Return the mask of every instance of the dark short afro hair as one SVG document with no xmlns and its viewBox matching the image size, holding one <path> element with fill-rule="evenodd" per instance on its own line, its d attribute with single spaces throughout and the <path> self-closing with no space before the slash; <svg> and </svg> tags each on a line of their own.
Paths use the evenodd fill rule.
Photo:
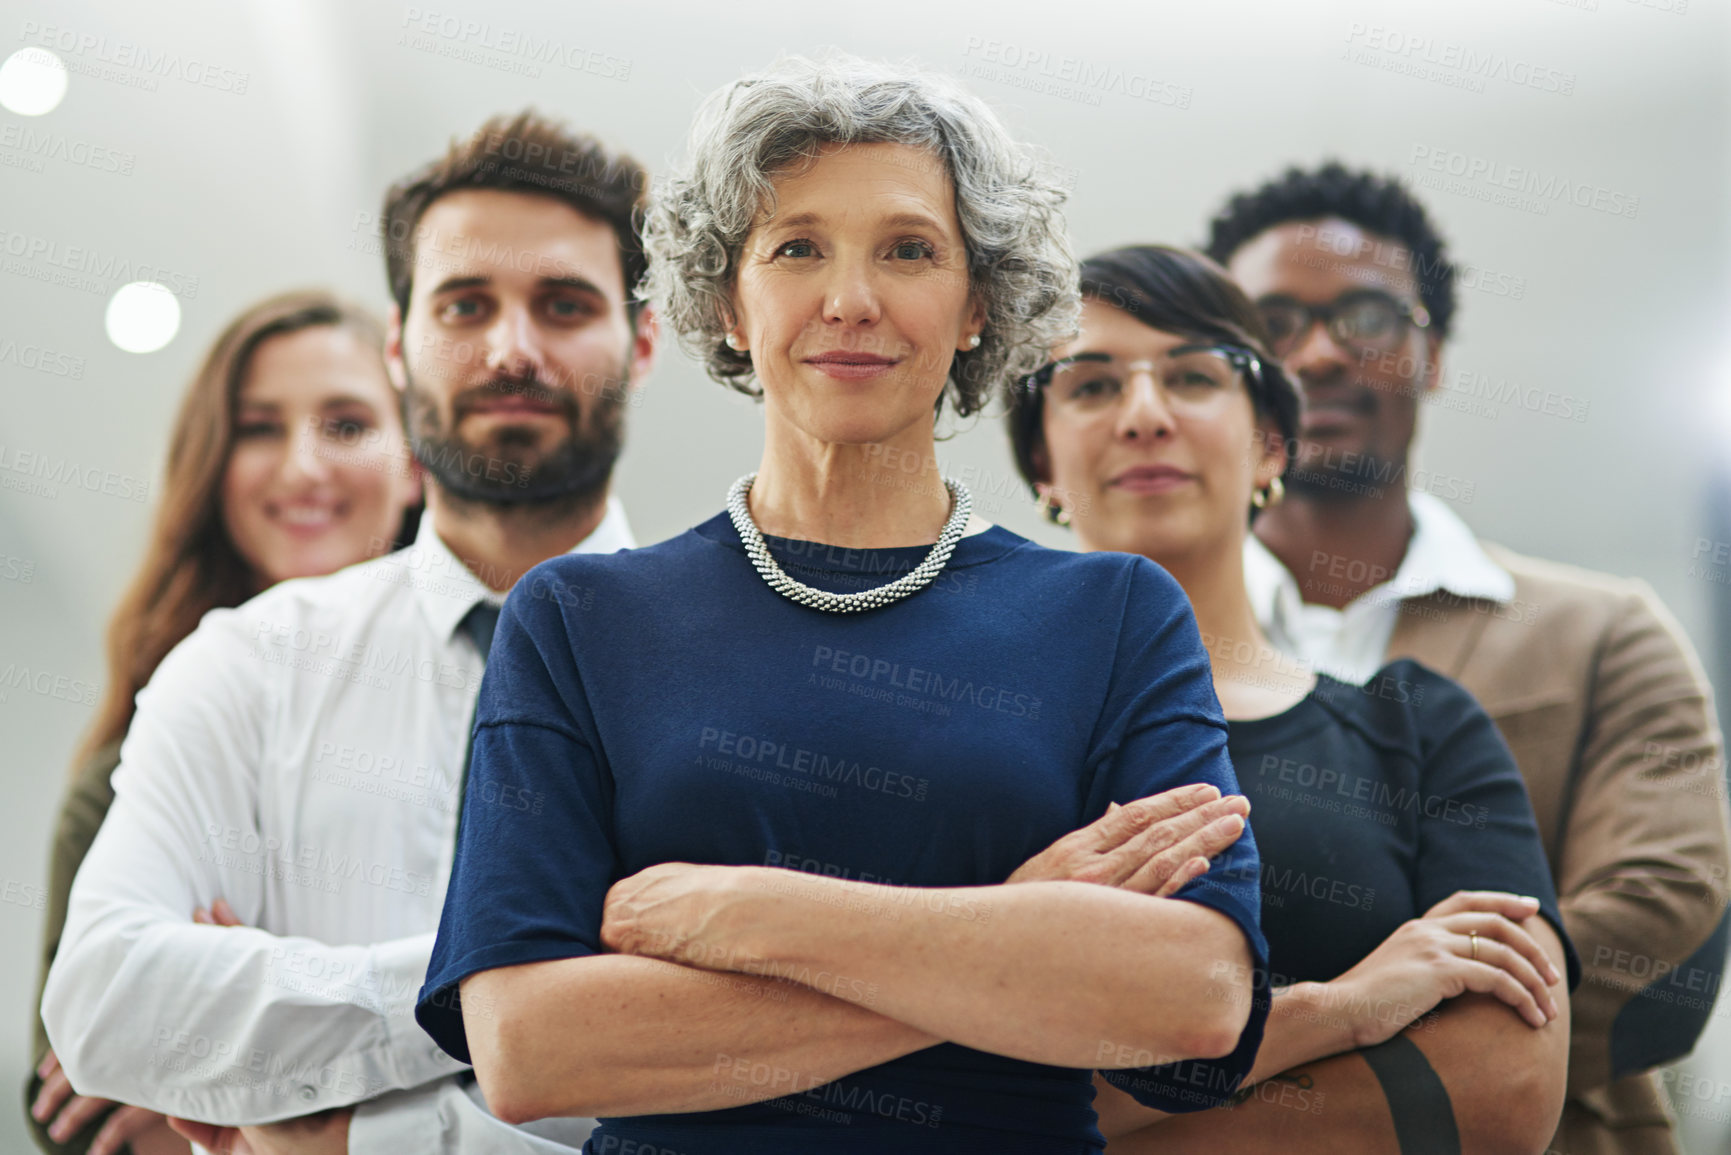
<svg viewBox="0 0 1731 1155">
<path fill-rule="evenodd" d="M 1177 247 L 1153 244 L 1125 246 L 1088 257 L 1079 268 L 1083 304 L 1095 302 L 1115 307 L 1154 329 L 1191 338 L 1249 349 L 1261 364 L 1258 372 L 1245 372 L 1246 385 L 1256 419 L 1272 423 L 1290 461 L 1298 432 L 1302 406 L 1300 390 L 1272 351 L 1260 313 L 1221 266 L 1200 253 Z M 1040 460 L 1044 455 L 1044 391 L 1024 383 L 1017 383 L 1006 419 L 1017 468 L 1031 489 L 1044 478 Z"/>
<path fill-rule="evenodd" d="M 1421 302 L 1430 314 L 1432 328 L 1443 339 L 1449 335 L 1455 308 L 1455 266 L 1447 259 L 1445 242 L 1433 226 L 1425 210 L 1397 178 L 1350 170 L 1337 161 L 1327 161 L 1311 171 L 1295 167 L 1250 192 L 1232 195 L 1224 210 L 1210 222 L 1206 253 L 1224 266 L 1247 241 L 1271 228 L 1290 223 L 1338 217 L 1374 234 L 1395 240 L 1410 250 Z"/>
</svg>

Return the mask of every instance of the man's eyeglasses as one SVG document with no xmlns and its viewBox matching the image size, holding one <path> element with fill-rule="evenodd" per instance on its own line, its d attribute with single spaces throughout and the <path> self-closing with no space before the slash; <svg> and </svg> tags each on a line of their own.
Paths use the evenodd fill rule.
<svg viewBox="0 0 1731 1155">
<path fill-rule="evenodd" d="M 1283 358 L 1296 350 L 1315 323 L 1322 322 L 1333 339 L 1344 346 L 1358 350 L 1392 351 L 1398 348 L 1410 328 L 1424 329 L 1430 326 L 1429 312 L 1421 305 L 1413 305 L 1377 290 L 1363 290 L 1346 293 L 1330 304 L 1308 304 L 1283 296 L 1267 296 L 1256 303 L 1270 334 L 1272 351 Z"/>
<path fill-rule="evenodd" d="M 1228 345 L 1189 344 L 1173 348 L 1161 357 L 1131 361 L 1102 352 L 1087 352 L 1056 360 L 1022 379 L 1025 390 L 1043 390 L 1048 403 L 1061 412 L 1083 415 L 1115 408 L 1134 374 L 1146 372 L 1155 375 L 1169 399 L 1179 402 L 1208 400 L 1232 388 L 1241 372 L 1255 377 L 1261 373 L 1261 360 L 1250 349 Z"/>
</svg>

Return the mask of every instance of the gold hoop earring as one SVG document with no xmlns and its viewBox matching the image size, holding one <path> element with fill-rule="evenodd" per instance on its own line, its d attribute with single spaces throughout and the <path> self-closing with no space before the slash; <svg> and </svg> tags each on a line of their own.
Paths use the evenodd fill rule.
<svg viewBox="0 0 1731 1155">
<path fill-rule="evenodd" d="M 1068 528 L 1071 523 L 1070 512 L 1054 502 L 1049 491 L 1044 491 L 1039 493 L 1036 503 L 1036 507 L 1046 519 L 1054 524 Z"/>
</svg>

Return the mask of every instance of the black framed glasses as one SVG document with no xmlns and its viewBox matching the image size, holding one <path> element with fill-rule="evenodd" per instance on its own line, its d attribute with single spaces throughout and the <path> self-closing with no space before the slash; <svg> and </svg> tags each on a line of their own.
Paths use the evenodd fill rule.
<svg viewBox="0 0 1731 1155">
<path fill-rule="evenodd" d="M 1382 291 L 1366 289 L 1347 293 L 1328 304 L 1309 304 L 1283 296 L 1267 296 L 1256 303 L 1270 335 L 1270 348 L 1283 358 L 1296 349 L 1314 324 L 1322 322 L 1333 339 L 1343 346 L 1362 351 L 1394 351 L 1406 337 L 1409 328 L 1426 329 L 1430 324 L 1430 315 L 1423 305 L 1411 304 Z"/>
<path fill-rule="evenodd" d="M 1225 344 L 1192 343 L 1175 347 L 1157 358 L 1126 359 L 1104 352 L 1086 352 L 1055 360 L 1020 380 L 1025 391 L 1041 391 L 1056 411 L 1082 416 L 1115 408 L 1134 374 L 1145 372 L 1153 374 L 1171 401 L 1181 404 L 1202 402 L 1229 391 L 1241 373 L 1257 378 L 1262 370 L 1260 358 L 1249 348 Z"/>
</svg>

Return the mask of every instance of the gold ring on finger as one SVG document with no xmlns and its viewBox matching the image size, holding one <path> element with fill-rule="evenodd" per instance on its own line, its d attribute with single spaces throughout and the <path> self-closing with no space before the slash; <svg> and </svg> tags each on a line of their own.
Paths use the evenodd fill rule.
<svg viewBox="0 0 1731 1155">
<path fill-rule="evenodd" d="M 1470 932 L 1469 935 L 1471 947 L 1471 957 L 1473 961 L 1478 961 L 1478 945 L 1479 935 L 1475 932 Z"/>
</svg>

